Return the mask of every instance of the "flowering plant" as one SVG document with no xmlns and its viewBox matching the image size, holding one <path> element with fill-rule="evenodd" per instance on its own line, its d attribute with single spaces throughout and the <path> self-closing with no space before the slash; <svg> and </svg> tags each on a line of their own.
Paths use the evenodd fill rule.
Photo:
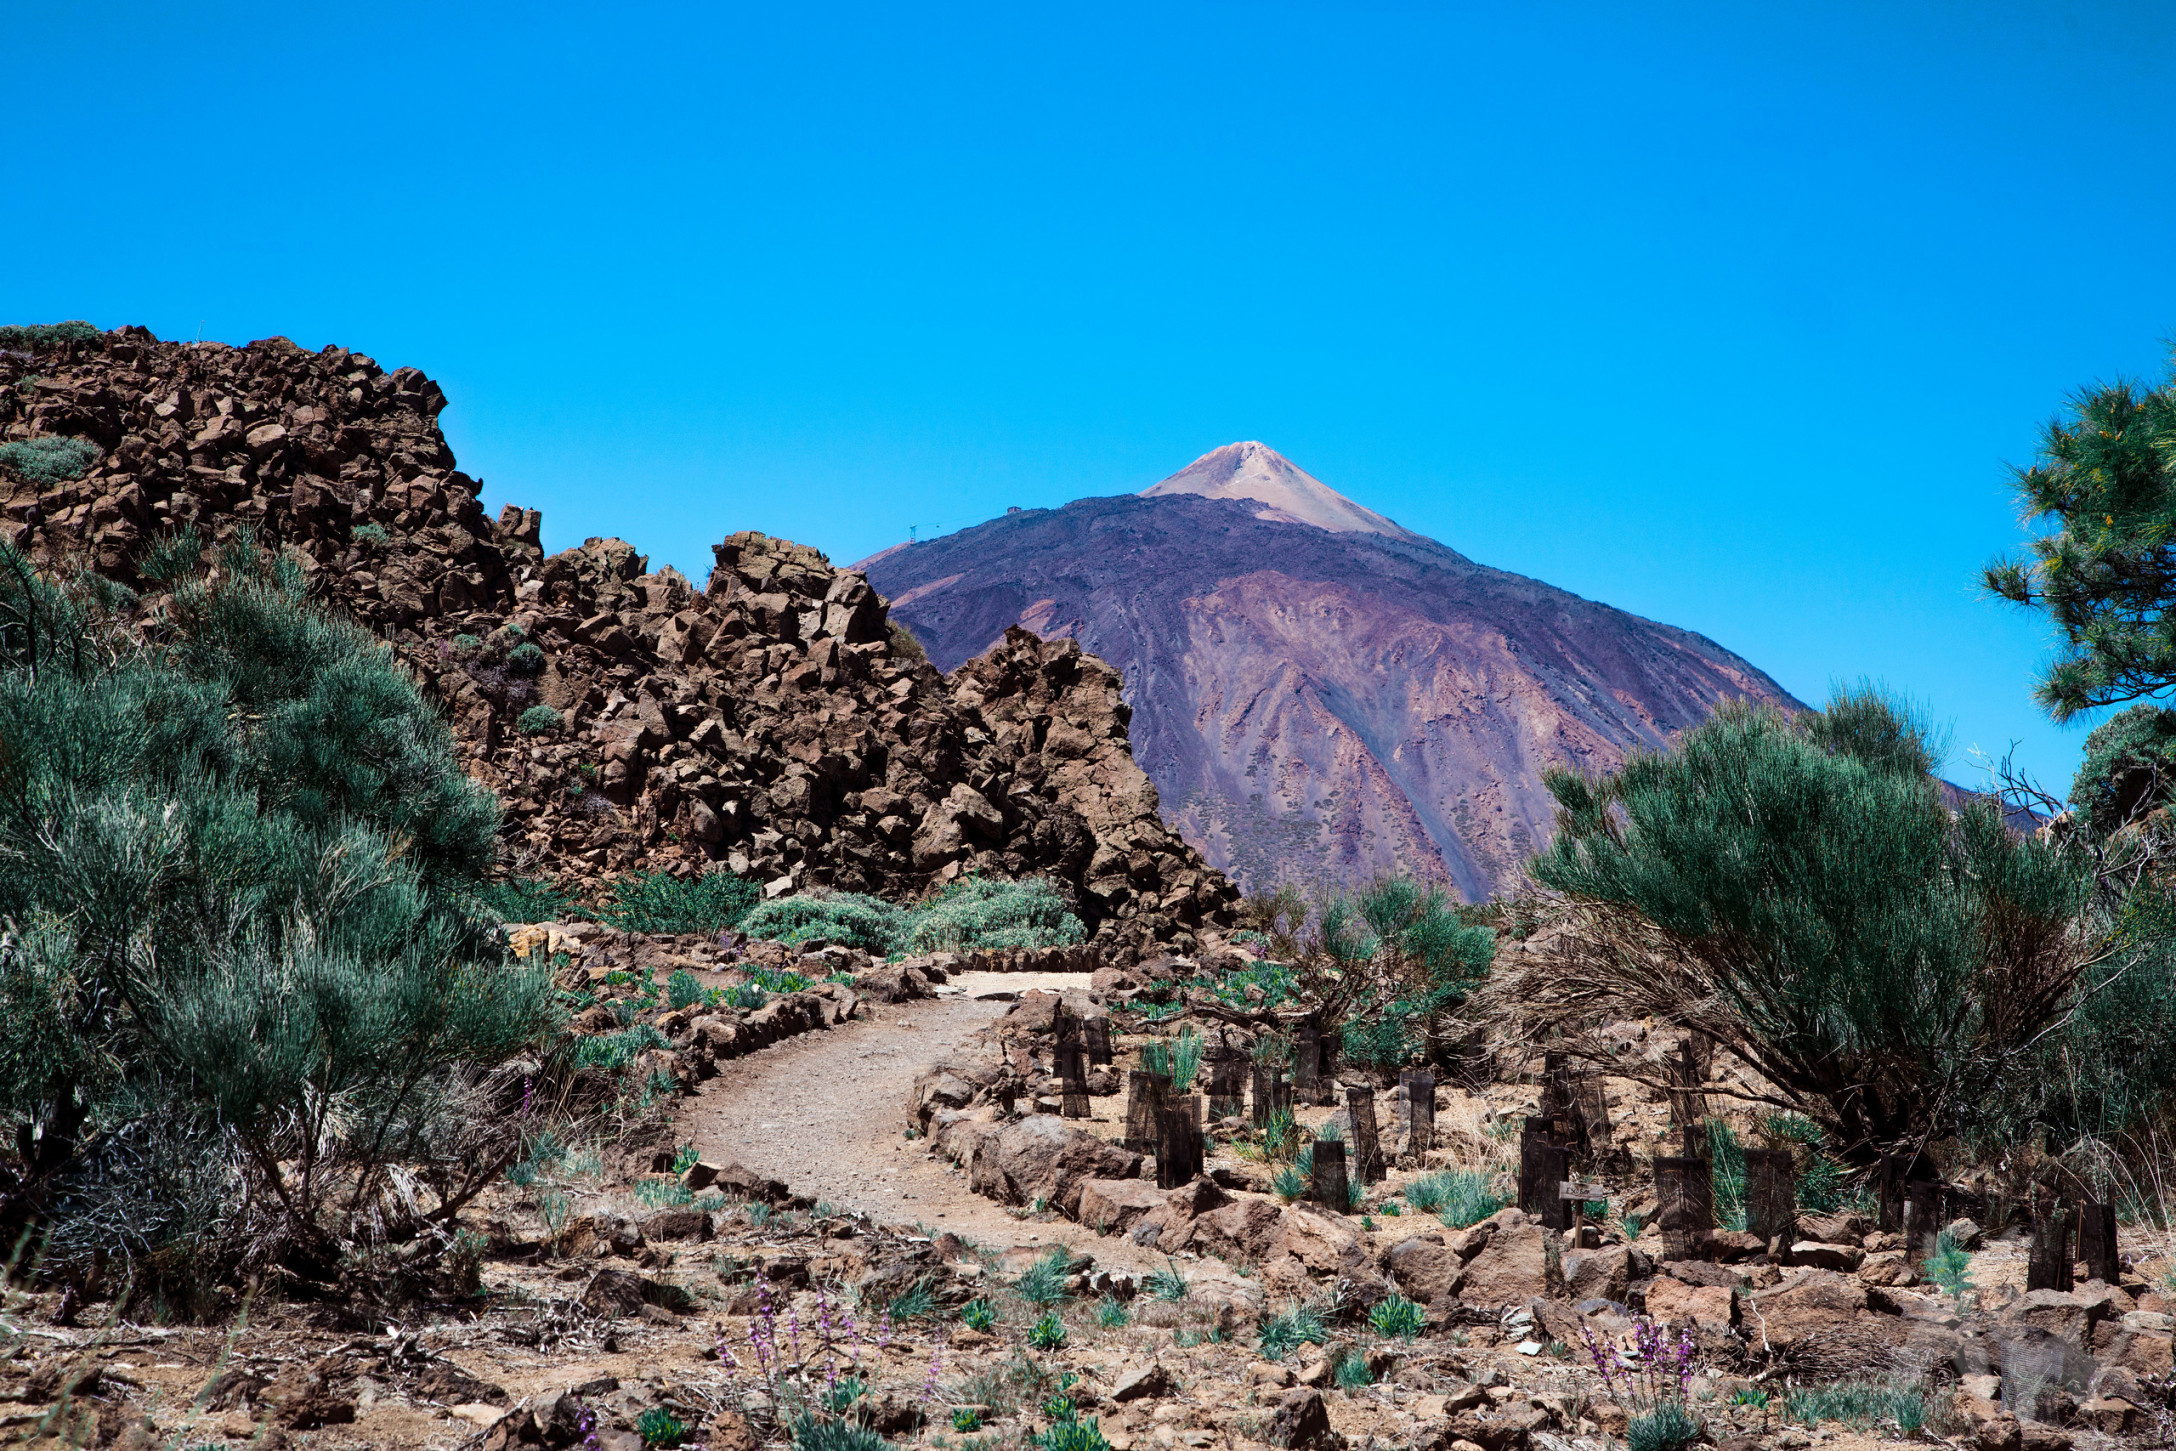
<svg viewBox="0 0 2176 1451">
<path fill-rule="evenodd" d="M 1586 1347 L 1611 1399 L 1637 1415 L 1666 1405 L 1685 1406 L 1698 1347 L 1690 1326 L 1683 1327 L 1676 1335 L 1644 1315 L 1634 1321 L 1630 1346 L 1610 1345 L 1598 1340 L 1584 1322 L 1580 1328 Z"/>
</svg>

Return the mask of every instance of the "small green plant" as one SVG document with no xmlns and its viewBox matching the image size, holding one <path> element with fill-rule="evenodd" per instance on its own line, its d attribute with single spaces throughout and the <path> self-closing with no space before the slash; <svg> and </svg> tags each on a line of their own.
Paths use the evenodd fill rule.
<svg viewBox="0 0 2176 1451">
<path fill-rule="evenodd" d="M 844 1416 L 855 1403 L 868 1393 L 870 1386 L 867 1380 L 857 1375 L 842 1375 L 835 1381 L 826 1386 L 820 1397 L 822 1404 L 833 1416 Z"/>
<path fill-rule="evenodd" d="M 1197 1075 L 1203 1052 L 1203 1038 L 1197 1030 L 1185 1029 L 1174 1039 L 1150 1041 L 1141 1048 L 1141 1071 L 1166 1076 L 1174 1092 L 1184 1093 L 1191 1087 Z"/>
<path fill-rule="evenodd" d="M 539 1218 L 551 1240 L 557 1241 L 570 1221 L 572 1208 L 568 1195 L 553 1189 L 536 1195 L 536 1205 Z"/>
<path fill-rule="evenodd" d="M 1864 1430 L 1886 1421 L 1893 1422 L 1907 1435 L 1915 1435 L 1926 1421 L 1926 1401 L 1922 1391 L 1899 1385 L 1866 1381 L 1844 1381 L 1825 1386 L 1796 1388 L 1788 1392 L 1785 1402 L 1785 1419 L 1811 1427 L 1825 1421 L 1839 1422 L 1853 1429 Z"/>
<path fill-rule="evenodd" d="M 83 439 L 52 436 L 43 436 L 0 445 L 0 464 L 29 483 L 48 486 L 83 477 L 101 456 L 101 451 L 95 444 Z"/>
<path fill-rule="evenodd" d="M 570 899 L 546 878 L 531 877 L 481 883 L 476 892 L 484 905 L 505 921 L 520 923 L 556 921 L 564 914 Z"/>
<path fill-rule="evenodd" d="M 1093 1317 L 1098 1327 L 1106 1330 L 1122 1328 L 1130 1323 L 1130 1311 L 1125 1304 L 1109 1296 L 1103 1296 L 1093 1308 Z"/>
<path fill-rule="evenodd" d="M 1295 1351 L 1302 1343 L 1325 1344 L 1328 1334 L 1326 1325 L 1318 1312 L 1304 1304 L 1295 1303 L 1282 1313 L 1264 1323 L 1259 1335 L 1259 1350 L 1266 1360 L 1280 1360 Z"/>
<path fill-rule="evenodd" d="M 1623 1218 L 1624 1230 L 1626 1237 L 1631 1240 L 1637 1240 L 1643 1231 L 1647 1217 L 1639 1213 L 1628 1213 Z"/>
<path fill-rule="evenodd" d="M 1029 1330 L 1028 1341 L 1033 1348 L 1046 1351 L 1056 1350 L 1065 1344 L 1067 1336 L 1066 1326 L 1055 1310 L 1047 1311 Z"/>
<path fill-rule="evenodd" d="M 654 1208 L 675 1208 L 692 1204 L 693 1194 L 684 1184 L 671 1180 L 653 1178 L 638 1181 L 634 1187 L 635 1197 L 648 1206 Z"/>
<path fill-rule="evenodd" d="M 1169 1302 L 1184 1301 L 1190 1293 L 1190 1282 L 1168 1255 L 1165 1269 L 1150 1271 L 1142 1280 L 1142 1288 L 1156 1299 Z"/>
<path fill-rule="evenodd" d="M 532 677 L 539 675 L 544 671 L 547 661 L 543 650 L 533 642 L 525 641 L 512 649 L 507 655 L 506 662 L 507 669 L 516 675 Z"/>
<path fill-rule="evenodd" d="M 795 1451 L 888 1451 L 888 1443 L 873 1429 L 854 1422 L 841 1420 L 820 1420 L 812 1414 L 804 1413 L 793 1421 L 789 1428 L 789 1436 Z"/>
<path fill-rule="evenodd" d="M 972 1330 L 986 1333 L 992 1330 L 999 1318 L 997 1310 L 987 1299 L 975 1298 L 962 1307 L 960 1317 L 963 1323 Z"/>
<path fill-rule="evenodd" d="M 1927 1280 L 1952 1295 L 1955 1306 L 1961 1314 L 1966 1294 L 1972 1287 L 1969 1277 L 1971 1255 L 1960 1246 L 1948 1229 L 1938 1232 L 1933 1256 L 1923 1263 L 1922 1269 Z"/>
<path fill-rule="evenodd" d="M 982 1411 L 977 1407 L 958 1407 L 951 1412 L 950 1423 L 953 1430 L 960 1433 L 973 1433 L 981 1430 L 983 1423 Z"/>
<path fill-rule="evenodd" d="M 891 1322 L 897 1326 L 911 1320 L 932 1317 L 937 1309 L 928 1276 L 923 1276 L 890 1300 L 887 1307 Z"/>
<path fill-rule="evenodd" d="M 636 1422 L 636 1430 L 645 1446 L 672 1448 L 681 1446 L 688 1436 L 690 1427 L 670 1411 L 662 1407 L 652 1407 L 642 1412 Z"/>
<path fill-rule="evenodd" d="M 1346 1188 L 1347 1213 L 1360 1213 L 1366 1202 L 1366 1184 L 1357 1178 L 1348 1178 Z M 1365 1228 L 1373 1229 L 1372 1221 L 1365 1222 Z"/>
<path fill-rule="evenodd" d="M 618 1071 L 647 1049 L 669 1047 L 669 1041 L 654 1025 L 638 1024 L 617 1032 L 598 1035 L 582 1039 L 576 1048 L 575 1061 L 578 1066 Z"/>
<path fill-rule="evenodd" d="M 1380 1212 L 1387 1217 L 1401 1217 L 1401 1207 L 1394 1201 L 1386 1201 L 1381 1207 Z"/>
<path fill-rule="evenodd" d="M 1289 1204 L 1308 1194 L 1310 1186 L 1297 1167 L 1290 1165 L 1283 1165 L 1272 1174 L 1272 1186 L 1275 1193 Z"/>
<path fill-rule="evenodd" d="M 1071 1254 L 1063 1248 L 1054 1248 L 1023 1271 L 1015 1281 L 1014 1290 L 1023 1298 L 1036 1305 L 1048 1308 L 1061 1303 L 1067 1298 L 1070 1274 Z"/>
<path fill-rule="evenodd" d="M 1488 1218 L 1506 1206 L 1509 1198 L 1495 1190 L 1493 1177 L 1485 1171 L 1445 1170 L 1438 1176 L 1444 1183 L 1445 1197 L 1436 1217 L 1448 1228 L 1464 1228 Z"/>
<path fill-rule="evenodd" d="M 1031 1445 L 1038 1451 L 1109 1451 L 1109 1442 L 1100 1429 L 1099 1421 L 1094 1417 L 1084 1418 L 1070 1415 L 1057 1421 L 1040 1435 L 1031 1438 Z"/>
<path fill-rule="evenodd" d="M 704 1000 L 706 991 L 701 981 L 693 972 L 686 969 L 678 969 L 671 974 L 666 983 L 666 995 L 669 1006 L 676 1010 L 683 1010 L 694 1006 Z"/>
<path fill-rule="evenodd" d="M 524 735 L 539 735 L 559 729 L 562 723 L 562 718 L 559 712 L 551 706 L 540 704 L 525 709 L 517 719 L 517 730 Z"/>
<path fill-rule="evenodd" d="M 1375 1383 L 1375 1376 L 1365 1357 L 1358 1353 L 1349 1351 L 1338 1359 L 1333 1369 L 1333 1380 L 1338 1388 L 1348 1390 L 1362 1389 Z"/>
<path fill-rule="evenodd" d="M 744 983 L 711 990 L 706 994 L 705 1001 L 708 1006 L 721 1006 L 741 1011 L 753 1011 L 762 1007 L 769 996 L 761 986 L 751 983 Z"/>
<path fill-rule="evenodd" d="M 390 533 L 382 526 L 375 523 L 366 523 L 354 527 L 349 534 L 352 542 L 368 546 L 384 546 L 390 542 Z M 475 639 L 469 636 L 460 638 Z"/>
<path fill-rule="evenodd" d="M 1645 1414 L 1632 1418 L 1627 1427 L 1625 1438 L 1627 1451 L 1680 1451 L 1698 1441 L 1705 1432 L 1702 1423 L 1677 1402 L 1664 1402 Z"/>
<path fill-rule="evenodd" d="M 1410 1340 L 1417 1338 L 1425 1326 L 1425 1315 L 1421 1305 L 1399 1294 L 1393 1293 L 1371 1307 L 1368 1321 L 1378 1334 L 1391 1338 Z"/>
<path fill-rule="evenodd" d="M 1765 1409 L 1770 1403 L 1770 1392 L 1764 1387 L 1745 1385 L 1733 1390 L 1729 1404 L 1747 1406 Z"/>
<path fill-rule="evenodd" d="M 676 1147 L 671 1162 L 671 1173 L 684 1174 L 700 1160 L 700 1152 L 695 1142 L 691 1140 Z"/>
<path fill-rule="evenodd" d="M 762 988 L 775 993 L 786 994 L 804 991 L 812 985 L 810 979 L 799 973 L 789 970 L 751 966 L 745 969 L 750 979 Z"/>
<path fill-rule="evenodd" d="M 1177 1330 L 1174 1334 L 1174 1344 L 1181 1348 L 1190 1348 L 1205 1344 L 1219 1344 L 1229 1342 L 1230 1330 L 1220 1323 L 1206 1328 L 1188 1328 Z"/>
<path fill-rule="evenodd" d="M 481 638 L 474 634 L 465 632 L 456 634 L 452 639 L 452 645 L 457 653 L 465 654 L 472 653 L 480 648 L 482 644 Z"/>
</svg>

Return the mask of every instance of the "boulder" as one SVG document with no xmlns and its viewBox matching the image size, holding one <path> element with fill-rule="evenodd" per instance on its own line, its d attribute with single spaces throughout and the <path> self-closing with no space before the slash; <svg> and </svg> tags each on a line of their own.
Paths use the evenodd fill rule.
<svg viewBox="0 0 2176 1451">
<path fill-rule="evenodd" d="M 1131 1179 L 1088 1179 L 1081 1182 L 1077 1218 L 1086 1227 L 1094 1230 L 1100 1235 L 1129 1234 L 1144 1216 L 1163 1207 L 1169 1192 L 1158 1189 L 1153 1180 Z"/>
<path fill-rule="evenodd" d="M 1712 1329 L 1727 1329 L 1740 1324 L 1740 1308 L 1737 1290 L 1727 1287 L 1695 1287 L 1668 1276 L 1657 1276 L 1649 1284 L 1646 1294 L 1647 1313 L 1655 1322 L 1671 1325 L 1696 1325 Z"/>
<path fill-rule="evenodd" d="M 1640 1262 L 1639 1271 L 1646 1271 L 1645 1256 L 1625 1245 L 1613 1245 L 1594 1250 L 1577 1250 L 1565 1252 L 1563 1263 L 1567 1298 L 1575 1302 L 1596 1299 L 1622 1304 L 1627 1302 L 1631 1280 L 1644 1274 L 1635 1274 L 1635 1254 Z"/>
<path fill-rule="evenodd" d="M 1468 1261 L 1457 1288 L 1458 1298 L 1469 1306 L 1493 1309 L 1523 1303 L 1535 1297 L 1560 1298 L 1565 1290 L 1558 1237 L 1515 1209 L 1506 1209 L 1488 1220 L 1489 1230 L 1485 1245 Z"/>
<path fill-rule="evenodd" d="M 1431 1233 L 1404 1240 L 1391 1248 L 1385 1257 L 1385 1268 L 1402 1294 L 1426 1307 L 1455 1297 L 1459 1280 L 1464 1270 L 1464 1261 L 1445 1245 L 1443 1235 Z"/>
<path fill-rule="evenodd" d="M 1854 1279 L 1829 1270 L 1805 1270 L 1774 1288 L 1752 1294 L 1744 1318 L 1747 1339 L 1757 1348 L 1780 1350 L 1795 1346 L 1819 1332 L 1853 1321 L 1868 1305 L 1868 1288 Z"/>
<path fill-rule="evenodd" d="M 1142 1157 L 1051 1115 L 1030 1115 L 999 1128 L 976 1152 L 970 1170 L 971 1187 L 977 1192 L 1006 1204 L 1027 1205 L 1041 1202 L 1071 1217 L 1078 1217 L 1081 1186 L 1090 1179 L 1122 1179 L 1140 1176 Z"/>
<path fill-rule="evenodd" d="M 1320 1392 L 1310 1387 L 1301 1387 L 1288 1392 L 1272 1414 L 1267 1430 L 1268 1439 L 1275 1445 L 1294 1451 L 1335 1451 L 1344 1446 L 1343 1438 L 1331 1429 L 1329 1417 Z"/>
</svg>

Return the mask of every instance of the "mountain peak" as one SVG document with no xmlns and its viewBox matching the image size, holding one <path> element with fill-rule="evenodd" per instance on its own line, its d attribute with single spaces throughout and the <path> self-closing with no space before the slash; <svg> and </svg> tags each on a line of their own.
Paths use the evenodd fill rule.
<svg viewBox="0 0 2176 1451">
<path fill-rule="evenodd" d="M 1391 520 L 1359 505 L 1318 480 L 1260 441 L 1242 441 L 1216 448 L 1142 493 L 1143 498 L 1188 494 L 1221 499 L 1247 499 L 1267 506 L 1255 512 L 1261 519 L 1306 524 L 1332 532 L 1369 532 L 1402 539 L 1418 538 Z"/>
</svg>

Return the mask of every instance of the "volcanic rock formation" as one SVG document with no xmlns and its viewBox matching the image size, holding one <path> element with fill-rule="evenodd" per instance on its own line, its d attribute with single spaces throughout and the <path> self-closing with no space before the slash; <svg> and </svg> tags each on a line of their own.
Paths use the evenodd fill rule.
<svg viewBox="0 0 2176 1451">
<path fill-rule="evenodd" d="M 1796 704 L 1771 678 L 1714 642 L 1470 560 L 1342 497 L 1259 443 L 1222 447 L 1142 494 L 1018 512 L 954 535 L 885 551 L 862 567 L 941 667 L 969 658 L 1018 625 L 1047 638 L 1071 638 L 1121 670 L 1135 711 L 1133 747 L 1185 838 L 1251 888 L 1287 879 L 1349 881 L 1394 867 L 1442 876 L 1476 899 L 1510 887 L 1551 828 L 1552 810 L 1541 775 L 1552 764 L 1601 771 L 1699 721 L 1728 696 Z"/>
<path fill-rule="evenodd" d="M 27 554 L 57 563 L 73 558 L 130 585 L 146 543 L 189 526 L 213 542 L 246 525 L 302 562 L 313 593 L 380 633 L 445 703 L 470 770 L 506 803 L 503 856 L 511 868 L 588 886 L 612 871 L 725 867 L 763 879 L 771 892 L 822 885 L 905 898 L 966 873 L 1053 876 L 1105 948 L 1191 947 L 1196 926 L 1227 922 L 1235 889 L 1161 822 L 1155 791 L 1130 758 L 1118 676 L 1071 641 L 992 631 L 993 652 L 948 683 L 925 661 L 895 649 L 885 604 L 858 574 L 836 570 L 816 550 L 746 532 L 722 541 L 706 588 L 608 538 L 546 558 L 536 511 L 509 506 L 488 520 L 434 421 L 447 399 L 425 376 L 334 347 L 310 354 L 279 337 L 242 347 L 161 343 L 139 328 L 28 353 L 0 351 L 0 442 L 59 436 L 89 439 L 102 453 L 85 475 L 42 483 L 0 466 L 0 531 Z"/>
</svg>

